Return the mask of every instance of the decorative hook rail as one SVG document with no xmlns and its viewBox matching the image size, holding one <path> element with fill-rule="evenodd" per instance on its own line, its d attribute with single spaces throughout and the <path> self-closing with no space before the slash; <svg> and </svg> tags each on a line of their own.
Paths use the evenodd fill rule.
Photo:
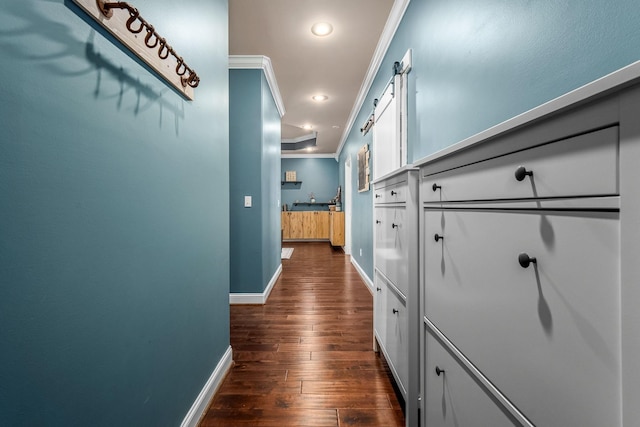
<svg viewBox="0 0 640 427">
<path fill-rule="evenodd" d="M 154 27 L 142 18 L 138 10 L 126 2 L 108 2 L 105 0 L 96 0 L 100 10 L 105 17 L 110 18 L 113 16 L 113 9 L 126 9 L 130 14 L 130 18 L 126 21 L 126 26 L 129 31 L 134 34 L 140 34 L 146 27 L 145 45 L 152 49 L 159 45 L 158 53 L 159 59 L 166 59 L 171 53 L 177 60 L 176 72 L 181 78 L 182 85 L 186 87 L 188 85 L 194 88 L 198 86 L 200 79 L 194 71 L 186 65 L 182 57 L 178 56 L 171 46 L 167 44 L 166 39 L 159 36 L 155 31 Z M 132 28 L 136 21 L 140 21 L 138 28 Z M 150 41 L 153 36 L 155 42 L 150 45 Z M 188 77 L 182 77 L 188 72 Z"/>
<path fill-rule="evenodd" d="M 193 99 L 193 89 L 199 85 L 201 79 L 194 70 L 188 66 L 182 57 L 178 55 L 172 47 L 168 44 L 167 40 L 159 35 L 151 24 L 141 17 L 139 10 L 126 2 L 120 2 L 105 0 L 73 0 L 117 38 L 189 99 Z M 150 49 L 157 50 L 155 54 L 149 52 Z M 114 10 L 122 11 L 114 14 Z"/>
</svg>

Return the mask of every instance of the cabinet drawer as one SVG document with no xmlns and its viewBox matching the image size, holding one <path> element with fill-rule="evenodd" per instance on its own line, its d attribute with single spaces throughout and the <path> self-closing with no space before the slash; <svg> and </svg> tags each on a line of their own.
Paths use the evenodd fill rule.
<svg viewBox="0 0 640 427">
<path fill-rule="evenodd" d="M 618 126 L 601 130 L 479 162 L 456 169 L 427 176 L 428 168 L 422 171 L 423 179 L 421 185 L 422 200 L 426 202 L 482 200 L 588 196 L 597 195 L 618 195 Z M 521 167 L 534 174 L 521 176 L 521 182 L 516 177 L 516 171 Z"/>
<path fill-rule="evenodd" d="M 406 399 L 406 391 L 408 380 L 408 321 L 406 301 L 402 298 L 392 289 L 388 286 L 387 290 L 386 307 L 386 313 L 388 321 L 386 327 L 386 343 L 385 348 L 387 348 L 390 367 L 393 372 L 403 397 Z"/>
<path fill-rule="evenodd" d="M 521 425 L 503 408 L 493 401 L 493 396 L 482 387 L 478 383 L 440 343 L 425 327 L 425 337 L 423 381 L 425 385 L 425 412 L 423 425 L 431 427 L 447 427 L 470 426 L 512 427 Z M 444 370 L 439 376 L 436 372 L 436 368 Z"/>
<path fill-rule="evenodd" d="M 376 186 L 374 190 L 374 203 L 378 204 L 381 203 L 403 203 L 407 201 L 408 197 L 407 193 L 408 191 L 408 186 L 406 181 L 402 181 L 400 182 L 391 184 L 380 187 Z"/>
<path fill-rule="evenodd" d="M 407 309 L 405 301 L 376 270 L 375 279 L 376 289 L 375 300 L 374 324 L 376 337 L 381 347 L 400 390 L 405 398 L 408 379 L 408 337 L 407 333 L 408 323 Z"/>
<path fill-rule="evenodd" d="M 619 263 L 620 253 L 619 214 L 615 212 L 591 212 L 432 210 L 424 209 L 424 250 L 425 273 L 424 298 L 425 315 L 537 426 L 620 426 L 620 345 L 620 282 Z M 518 257 L 521 252 L 537 259 L 526 268 L 521 266 Z M 445 237 L 436 242 L 435 233 Z"/>
<path fill-rule="evenodd" d="M 407 226 L 405 222 L 406 207 L 378 207 L 374 208 L 375 222 L 375 262 L 376 268 L 384 274 L 403 294 L 406 298 L 408 287 L 408 276 L 407 272 L 408 268 L 407 247 Z"/>
<path fill-rule="evenodd" d="M 374 332 L 379 344 L 384 345 L 386 338 L 386 329 L 388 321 L 388 317 L 386 308 L 387 306 L 387 285 L 385 279 L 380 275 L 379 271 L 375 270 L 374 277 L 374 285 L 375 289 L 374 298 Z"/>
</svg>

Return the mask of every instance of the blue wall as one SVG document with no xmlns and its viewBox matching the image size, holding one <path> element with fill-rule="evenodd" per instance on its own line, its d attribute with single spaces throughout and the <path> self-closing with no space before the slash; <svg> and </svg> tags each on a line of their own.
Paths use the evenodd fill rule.
<svg viewBox="0 0 640 427">
<path fill-rule="evenodd" d="M 280 235 L 279 185 L 280 167 L 280 116 L 262 69 L 233 69 L 229 71 L 230 97 L 230 176 L 231 280 L 230 289 L 232 293 L 263 293 L 281 262 L 280 257 L 281 246 Z M 244 196 L 252 196 L 252 208 L 244 208 Z"/>
<path fill-rule="evenodd" d="M 347 155 L 353 156 L 363 144 L 372 142 L 370 134 L 361 137 L 359 129 L 371 111 L 374 98 L 378 98 L 391 76 L 393 63 L 400 60 L 409 48 L 413 48 L 413 68 L 409 75 L 409 163 L 431 154 L 599 78 L 639 59 L 640 33 L 637 28 L 640 21 L 640 3 L 634 0 L 624 0 L 613 3 L 603 0 L 585 0 L 577 3 L 566 0 L 554 1 L 462 0 L 453 2 L 445 0 L 413 0 L 409 5 L 340 156 L 340 182 L 344 182 L 344 161 Z M 353 255 L 369 276 L 373 278 L 372 255 L 372 227 L 361 227 L 359 223 L 371 220 L 371 193 L 354 193 L 353 230 Z M 363 248 L 363 257 L 358 256 L 358 248 Z"/>
<path fill-rule="evenodd" d="M 0 425 L 35 425 L 178 426 L 229 346 L 229 276 L 228 147 L 227 0 L 160 0 L 138 4 L 140 11 L 202 77 L 193 102 L 184 100 L 120 47 L 69 0 L 25 0 L 0 2 L 1 106 L 0 195 Z M 186 36 L 183 27 L 197 28 L 197 42 Z"/>
<path fill-rule="evenodd" d="M 281 170 L 282 174 L 280 181 L 284 180 L 284 175 L 286 171 L 296 171 L 296 179 L 303 182 L 300 184 L 294 184 L 286 183 L 281 186 L 282 200 L 282 204 L 287 204 L 290 210 L 328 210 L 328 206 L 318 207 L 312 207 L 304 205 L 293 206 L 294 201 L 306 202 L 310 201 L 309 193 L 313 192 L 316 198 L 316 202 L 328 202 L 336 196 L 339 183 L 338 164 L 334 158 L 323 158 L 316 157 L 312 158 L 282 158 L 281 165 Z"/>
<path fill-rule="evenodd" d="M 261 76 L 262 86 L 262 128 L 263 132 L 262 145 L 262 171 L 261 175 L 262 191 L 264 198 L 262 205 L 262 273 L 264 288 L 268 285 L 281 263 L 281 220 L 280 209 L 281 203 L 280 187 L 281 165 L 280 159 L 281 143 L 281 118 L 264 72 Z"/>
</svg>

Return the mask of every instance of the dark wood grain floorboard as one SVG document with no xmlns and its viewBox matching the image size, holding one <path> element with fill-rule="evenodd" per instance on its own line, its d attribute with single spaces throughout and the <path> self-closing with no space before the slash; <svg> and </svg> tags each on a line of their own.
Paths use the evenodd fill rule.
<svg viewBox="0 0 640 427">
<path fill-rule="evenodd" d="M 351 264 L 348 256 L 324 243 L 286 243 L 286 247 L 295 248 L 291 259 L 283 260 L 283 271 L 265 305 L 231 305 L 231 343 L 233 350 L 234 366 L 216 394 L 200 424 L 201 427 L 216 426 L 296 426 L 335 427 L 360 426 L 401 427 L 405 422 L 387 364 L 381 356 L 373 352 L 372 327 L 373 318 L 372 296 Z"/>
</svg>

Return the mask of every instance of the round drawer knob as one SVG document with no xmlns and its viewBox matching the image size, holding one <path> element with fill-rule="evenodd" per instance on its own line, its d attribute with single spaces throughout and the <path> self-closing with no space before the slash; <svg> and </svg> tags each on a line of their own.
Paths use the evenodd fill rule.
<svg viewBox="0 0 640 427">
<path fill-rule="evenodd" d="M 434 240 L 437 242 L 439 242 L 439 240 L 444 240 L 444 236 L 438 235 L 440 234 L 435 234 L 434 236 Z"/>
<path fill-rule="evenodd" d="M 383 221 L 377 220 L 376 219 L 376 224 L 381 224 L 382 222 Z"/>
<path fill-rule="evenodd" d="M 524 180 L 526 176 L 533 176 L 533 172 L 531 171 L 527 171 L 527 170 L 524 166 L 520 166 L 516 169 L 515 173 L 515 177 L 517 181 L 522 181 Z"/>
<path fill-rule="evenodd" d="M 441 376 L 440 375 L 445 373 L 445 370 L 440 368 L 437 366 L 436 365 L 435 371 L 437 375 L 437 376 Z"/>
<path fill-rule="evenodd" d="M 518 261 L 522 268 L 528 268 L 531 263 L 537 263 L 537 261 L 535 257 L 530 257 L 528 254 L 524 253 L 520 253 L 518 256 Z"/>
<path fill-rule="evenodd" d="M 393 314 L 396 314 L 400 312 L 398 310 L 394 308 L 395 309 L 392 309 Z"/>
<path fill-rule="evenodd" d="M 379 293 L 381 290 L 381 289 L 382 288 L 378 287 L 376 288 Z"/>
<path fill-rule="evenodd" d="M 398 193 L 392 190 L 390 194 L 393 196 L 397 195 Z"/>
<path fill-rule="evenodd" d="M 383 195 L 377 194 L 375 194 L 375 198 L 381 198 L 382 196 Z"/>
<path fill-rule="evenodd" d="M 435 192 L 439 189 L 443 188 L 442 187 L 438 185 L 435 182 L 432 186 L 432 190 Z"/>
<path fill-rule="evenodd" d="M 392 228 L 399 228 L 399 224 L 397 224 L 393 223 L 392 226 Z"/>
</svg>

